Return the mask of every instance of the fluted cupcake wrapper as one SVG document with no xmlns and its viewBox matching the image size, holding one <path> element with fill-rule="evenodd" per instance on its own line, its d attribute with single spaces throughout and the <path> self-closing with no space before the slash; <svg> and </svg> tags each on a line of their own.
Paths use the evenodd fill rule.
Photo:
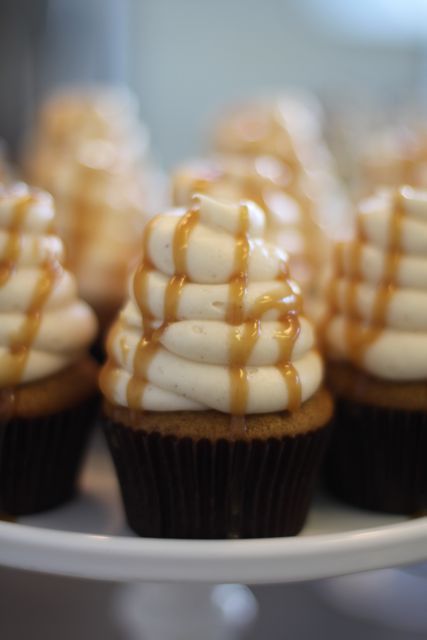
<svg viewBox="0 0 427 640">
<path fill-rule="evenodd" d="M 341 399 L 337 402 L 334 432 L 325 464 L 325 473 L 328 486 L 335 495 L 345 501 L 360 507 L 372 510 L 413 515 L 424 512 L 427 508 L 427 413 L 420 411 L 398 410 L 360 404 L 346 399 Z"/>
<path fill-rule="evenodd" d="M 97 412 L 98 401 L 95 397 L 76 407 L 53 415 L 34 418 L 13 418 L 5 422 L 0 422 L 0 512 L 12 515 L 27 515 L 52 508 L 70 499 L 75 493 L 77 476 L 86 444 Z"/>
<path fill-rule="evenodd" d="M 150 537 L 207 539 L 271 537 L 296 535 L 304 524 L 330 429 L 325 427 L 306 434 L 279 439 L 238 441 L 179 438 L 130 428 L 104 419 L 104 429 L 116 468 L 129 525 L 138 535 Z"/>
</svg>

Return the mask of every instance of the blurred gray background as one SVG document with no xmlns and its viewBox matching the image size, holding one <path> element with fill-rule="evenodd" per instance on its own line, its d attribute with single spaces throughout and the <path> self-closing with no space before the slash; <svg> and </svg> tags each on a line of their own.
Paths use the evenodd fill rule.
<svg viewBox="0 0 427 640">
<path fill-rule="evenodd" d="M 381 108 L 423 100 L 426 86 L 427 6 L 424 0 L 359 0 L 355 3 L 332 0 L 220 0 L 213 2 L 194 0 L 13 0 L 1 0 L 0 5 L 0 80 L 2 91 L 0 110 L 0 134 L 14 145 L 30 119 L 38 100 L 50 89 L 66 83 L 111 81 L 128 83 L 138 92 L 143 115 L 152 131 L 155 148 L 166 167 L 197 150 L 213 114 L 229 101 L 261 91 L 269 93 L 289 87 L 307 87 L 316 91 L 328 105 L 350 107 L 356 115 L 375 104 Z"/>
</svg>

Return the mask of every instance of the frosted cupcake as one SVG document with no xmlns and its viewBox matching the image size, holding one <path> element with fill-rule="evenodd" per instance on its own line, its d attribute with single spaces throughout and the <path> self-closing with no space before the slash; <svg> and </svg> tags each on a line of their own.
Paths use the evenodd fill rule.
<svg viewBox="0 0 427 640">
<path fill-rule="evenodd" d="M 291 275 L 306 291 L 312 288 L 327 252 L 327 241 L 320 227 L 315 221 L 313 215 L 314 205 L 304 188 L 286 165 L 271 156 L 259 156 L 255 157 L 224 155 L 204 160 L 196 160 L 177 168 L 172 178 L 173 201 L 175 205 L 183 206 L 189 203 L 193 192 L 204 193 L 233 203 L 247 198 L 258 204 L 266 214 L 266 239 L 284 249 L 289 254 Z"/>
<path fill-rule="evenodd" d="M 135 168 L 126 156 L 121 155 L 117 149 L 104 141 L 91 141 L 82 145 L 77 155 L 57 168 L 55 189 L 53 190 L 60 213 L 58 217 L 58 227 L 65 240 L 68 263 L 76 276 L 80 293 L 96 311 L 102 330 L 108 326 L 124 298 L 129 266 L 139 254 L 142 231 L 148 215 L 144 207 L 143 191 Z"/>
<path fill-rule="evenodd" d="M 188 210 L 178 208 L 154 218 L 144 230 L 143 259 L 130 280 L 129 299 L 111 331 L 108 342 L 108 360 L 100 379 L 104 402 L 105 430 L 118 474 L 129 524 L 139 535 L 167 537 L 215 538 L 293 535 L 301 529 L 305 519 L 328 432 L 333 403 L 322 385 L 322 362 L 315 346 L 314 330 L 301 311 L 302 301 L 298 286 L 289 279 L 285 253 L 265 240 L 265 213 L 253 203 L 227 204 L 199 195 Z"/>
<path fill-rule="evenodd" d="M 420 188 L 427 188 L 427 131 L 422 127 L 395 126 L 370 133 L 360 151 L 361 183 L 361 190 L 369 194 L 380 185 L 398 188 L 402 184 Z"/>
<path fill-rule="evenodd" d="M 34 128 L 24 151 L 24 163 L 28 175 L 35 183 L 49 190 L 55 183 L 55 169 L 58 159 L 72 155 L 78 151 L 82 143 L 92 140 L 102 140 L 116 147 L 126 147 L 135 158 L 145 160 L 149 151 L 149 133 L 138 117 L 138 106 L 136 98 L 132 93 L 124 88 L 107 87 L 89 88 L 84 87 L 60 91 L 48 97 L 41 107 L 36 119 Z"/>
<path fill-rule="evenodd" d="M 225 112 L 216 129 L 214 142 L 217 149 L 222 152 L 255 155 L 268 154 L 278 158 L 297 170 L 302 165 L 311 165 L 318 162 L 316 156 L 321 153 L 324 146 L 322 138 L 322 111 L 320 105 L 313 96 L 284 94 L 273 99 L 260 99 L 236 106 Z"/>
<path fill-rule="evenodd" d="M 332 362 L 330 369 L 330 384 L 338 399 L 337 423 L 327 467 L 330 486 L 337 495 L 354 504 L 371 509 L 413 514 L 427 507 L 427 468 L 425 462 L 427 444 L 427 193 L 403 187 L 397 191 L 380 192 L 360 204 L 355 239 L 337 245 L 334 271 L 329 288 L 329 311 L 323 326 L 326 347 Z"/>
<path fill-rule="evenodd" d="M 66 244 L 68 264 L 76 276 L 81 294 L 96 311 L 102 328 L 108 326 L 125 296 L 129 265 L 138 253 L 140 235 L 151 210 L 159 204 L 158 178 L 148 158 L 149 140 L 147 129 L 138 121 L 136 101 L 130 93 L 111 90 L 86 92 L 82 90 L 63 94 L 50 99 L 41 111 L 32 142 L 27 149 L 26 160 L 27 171 L 32 182 L 48 190 L 54 196 L 58 211 L 58 229 Z"/>
<path fill-rule="evenodd" d="M 317 100 L 309 94 L 290 93 L 280 95 L 274 99 L 257 99 L 225 112 L 214 133 L 214 147 L 223 154 L 236 154 L 255 157 L 268 155 L 283 163 L 285 170 L 292 176 L 292 184 L 311 199 L 313 220 L 331 237 L 335 237 L 337 230 L 341 233 L 348 225 L 351 219 L 348 195 L 339 178 L 335 163 L 323 134 L 323 115 L 321 107 Z"/>
<path fill-rule="evenodd" d="M 89 433 L 95 407 L 97 367 L 87 355 L 87 350 L 96 333 L 96 320 L 90 308 L 77 297 L 77 288 L 73 276 L 63 268 L 63 244 L 53 231 L 54 213 L 52 198 L 46 193 L 30 189 L 23 183 L 0 189 L 0 491 L 0 510 L 12 514 L 25 514 L 49 508 L 71 497 L 75 488 L 75 480 L 84 446 Z"/>
</svg>

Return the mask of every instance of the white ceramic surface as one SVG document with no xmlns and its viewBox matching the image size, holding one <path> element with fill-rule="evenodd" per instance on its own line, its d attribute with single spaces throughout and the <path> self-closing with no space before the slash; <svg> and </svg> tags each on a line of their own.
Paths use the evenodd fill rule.
<svg viewBox="0 0 427 640">
<path fill-rule="evenodd" d="M 299 537 L 256 540 L 217 541 L 201 541 L 142 539 L 135 537 L 125 526 L 116 483 L 108 455 L 102 443 L 95 441 L 82 476 L 80 497 L 64 507 L 39 515 L 20 519 L 19 523 L 0 522 L 0 565 L 51 573 L 110 580 L 178 581 L 263 583 L 286 582 L 327 577 L 418 562 L 427 559 L 427 517 L 407 521 L 401 517 L 370 513 L 348 508 L 320 495 L 315 501 L 303 533 Z"/>
</svg>

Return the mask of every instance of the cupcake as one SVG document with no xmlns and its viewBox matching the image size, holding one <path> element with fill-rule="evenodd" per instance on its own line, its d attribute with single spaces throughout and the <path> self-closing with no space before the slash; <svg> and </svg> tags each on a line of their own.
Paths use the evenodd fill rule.
<svg viewBox="0 0 427 640">
<path fill-rule="evenodd" d="M 142 229 L 152 210 L 158 205 L 157 190 L 158 177 L 148 159 L 149 143 L 148 132 L 138 120 L 136 102 L 131 94 L 110 90 L 86 92 L 82 90 L 60 94 L 50 99 L 41 110 L 32 140 L 27 149 L 26 158 L 27 173 L 33 183 L 49 191 L 54 196 L 58 211 L 57 224 L 66 246 L 68 265 L 76 276 L 80 293 L 96 312 L 102 332 L 111 322 L 125 296 L 129 265 L 138 254 Z"/>
<path fill-rule="evenodd" d="M 360 182 L 360 190 L 369 196 L 378 185 L 397 188 L 403 184 L 421 188 L 427 188 L 427 132 L 424 126 L 405 126 L 401 125 L 377 130 L 369 134 L 360 151 L 360 165 L 361 169 Z"/>
<path fill-rule="evenodd" d="M 337 245 L 334 268 L 329 287 L 329 309 L 322 328 L 325 345 L 330 359 L 329 382 L 337 400 L 336 426 L 326 467 L 328 482 L 332 491 L 343 500 L 367 509 L 406 514 L 414 514 L 427 508 L 427 467 L 425 463 L 427 442 L 427 193 L 407 187 L 394 191 L 381 191 L 360 203 L 355 237 Z"/>
<path fill-rule="evenodd" d="M 50 508 L 70 498 L 74 493 L 76 476 L 96 406 L 97 367 L 87 355 L 87 348 L 96 333 L 96 319 L 87 304 L 78 299 L 75 280 L 63 267 L 63 244 L 53 231 L 54 213 L 52 198 L 47 193 L 31 189 L 22 183 L 0 189 L 0 501 L 0 511 L 15 515 L 27 514 Z"/>
<path fill-rule="evenodd" d="M 174 205 L 183 206 L 189 203 L 193 193 L 197 192 L 233 202 L 248 199 L 253 201 L 263 209 L 266 215 L 266 239 L 284 249 L 288 254 L 291 275 L 305 291 L 310 291 L 327 253 L 327 240 L 314 218 L 314 204 L 289 167 L 272 156 L 243 156 L 223 155 L 207 159 L 190 162 L 177 168 L 172 178 L 172 191 Z"/>
<path fill-rule="evenodd" d="M 291 177 L 291 184 L 299 191 L 311 200 L 311 217 L 324 231 L 327 236 L 334 237 L 337 232 L 342 233 L 347 227 L 351 219 L 351 210 L 348 195 L 338 175 L 334 160 L 326 142 L 323 132 L 323 115 L 321 107 L 315 97 L 308 94 L 288 93 L 272 99 L 258 99 L 225 111 L 214 132 L 214 148 L 223 154 L 237 154 L 252 157 L 271 156 L 284 165 L 284 169 Z"/>
<path fill-rule="evenodd" d="M 49 189 L 55 176 L 55 166 L 59 158 L 71 156 L 79 149 L 82 143 L 92 140 L 103 140 L 116 147 L 126 147 L 134 157 L 144 161 L 147 157 L 149 150 L 149 133 L 138 117 L 138 105 L 135 96 L 128 90 L 115 87 L 84 87 L 59 91 L 48 97 L 41 107 L 35 121 L 35 126 L 28 139 L 24 151 L 24 166 L 29 177 L 38 185 Z"/>
<path fill-rule="evenodd" d="M 322 386 L 322 360 L 316 348 L 313 328 L 303 314 L 300 289 L 289 277 L 285 253 L 265 240 L 266 215 L 254 202 L 223 203 L 204 195 L 196 196 L 188 210 L 181 207 L 155 217 L 144 229 L 143 258 L 130 280 L 129 299 L 111 330 L 108 340 L 108 360 L 101 372 L 100 383 L 105 400 L 103 410 L 105 431 L 118 476 L 129 525 L 141 536 L 185 538 L 241 538 L 295 535 L 303 526 L 327 438 L 332 406 L 330 395 Z"/>
<path fill-rule="evenodd" d="M 233 107 L 225 111 L 215 131 L 214 142 L 216 148 L 223 153 L 235 153 L 253 155 L 268 154 L 278 158 L 298 170 L 301 165 L 311 165 L 314 161 L 314 157 L 323 148 L 322 131 L 323 114 L 320 105 L 313 96 L 292 94 L 288 93 L 271 99 L 257 99 Z"/>
</svg>

